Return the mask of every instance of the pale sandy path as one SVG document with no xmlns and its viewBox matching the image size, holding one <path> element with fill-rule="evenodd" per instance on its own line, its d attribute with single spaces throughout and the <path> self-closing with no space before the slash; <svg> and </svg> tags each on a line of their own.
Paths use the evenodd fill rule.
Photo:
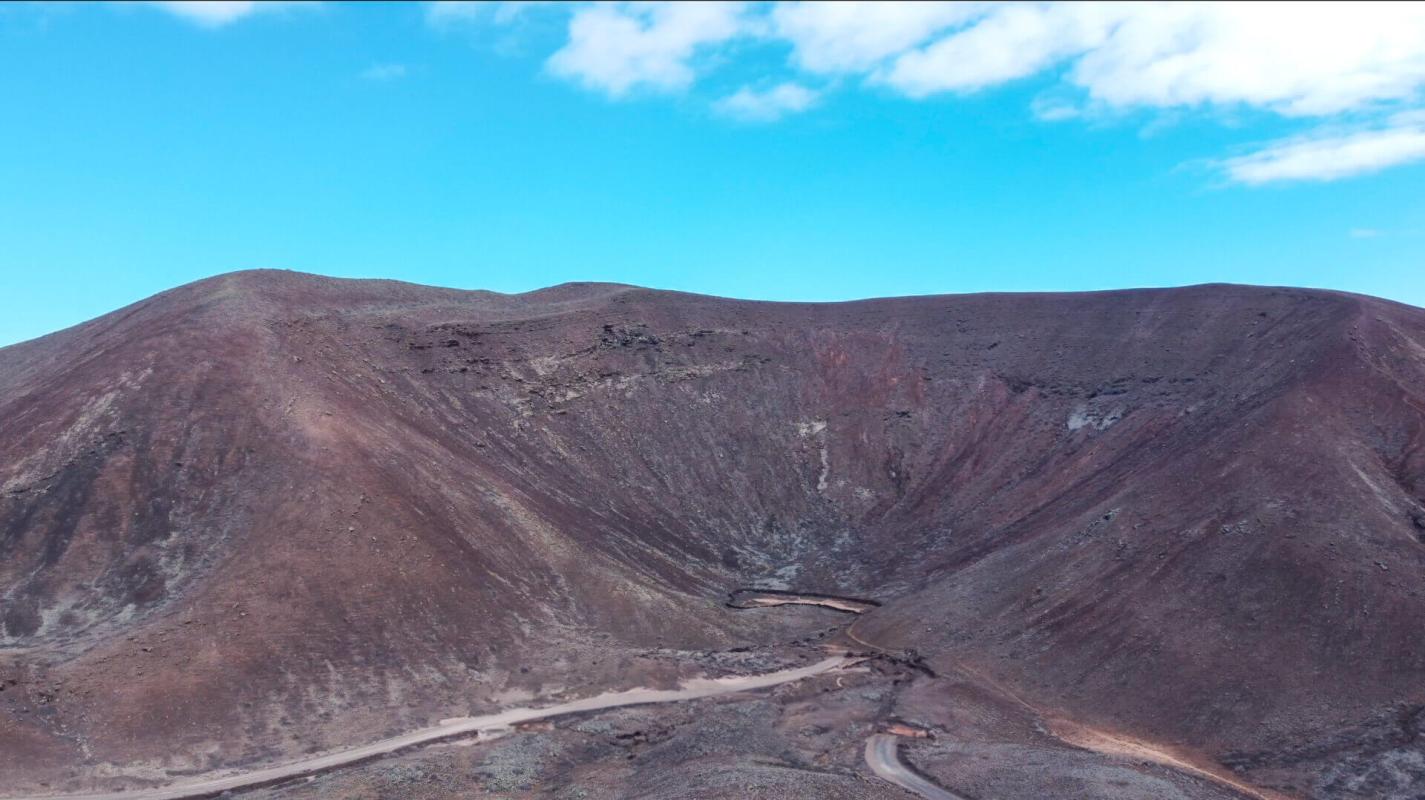
<svg viewBox="0 0 1425 800">
<path fill-rule="evenodd" d="M 755 675 L 688 680 L 675 689 L 637 689 L 608 693 L 543 708 L 516 708 L 489 715 L 442 720 L 439 724 L 363 746 L 336 751 L 285 764 L 203 780 L 174 784 L 164 787 L 89 794 L 48 795 L 2 798 L 6 800 L 185 800 L 212 796 L 227 791 L 250 788 L 314 774 L 438 740 L 502 729 L 520 723 L 578 713 L 628 706 L 683 701 L 766 688 L 796 681 L 838 669 L 857 660 L 838 654 L 805 667 Z"/>
<path fill-rule="evenodd" d="M 925 779 L 908 767 L 899 757 L 899 737 L 888 734 L 875 734 L 868 738 L 864 751 L 866 762 L 876 776 L 919 795 L 927 800 L 966 800 L 966 798 L 948 791 Z"/>
<path fill-rule="evenodd" d="M 833 598 L 777 597 L 764 596 L 752 598 L 746 601 L 751 605 L 760 606 L 799 605 L 808 605 L 819 606 L 852 613 L 861 613 L 869 608 L 864 604 Z"/>
<path fill-rule="evenodd" d="M 808 605 L 824 607 L 840 611 L 859 614 L 877 607 L 877 603 L 827 595 L 782 593 L 778 592 L 759 593 L 746 590 L 737 594 L 733 608 L 773 607 L 784 605 Z"/>
</svg>

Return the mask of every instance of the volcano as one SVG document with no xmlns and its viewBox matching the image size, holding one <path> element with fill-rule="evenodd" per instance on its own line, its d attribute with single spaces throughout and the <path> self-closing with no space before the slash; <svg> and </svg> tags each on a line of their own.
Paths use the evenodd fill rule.
<svg viewBox="0 0 1425 800">
<path fill-rule="evenodd" d="M 867 737 L 903 731 L 901 753 L 917 774 L 954 796 L 978 798 L 1419 798 L 1425 785 L 1425 310 L 1328 291 L 1223 285 L 1088 293 L 916 297 L 829 304 L 750 302 L 606 284 L 571 284 L 515 295 L 255 270 L 185 285 L 66 331 L 0 350 L 0 798 L 150 791 L 364 745 L 452 717 L 811 664 L 831 650 L 863 662 L 766 691 L 533 722 L 468 747 L 393 748 L 389 756 L 247 790 L 275 797 L 911 797 L 861 761 Z"/>
</svg>

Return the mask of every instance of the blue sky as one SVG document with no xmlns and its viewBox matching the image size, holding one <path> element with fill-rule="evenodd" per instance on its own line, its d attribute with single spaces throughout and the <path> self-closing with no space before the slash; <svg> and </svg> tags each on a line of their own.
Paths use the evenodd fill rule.
<svg viewBox="0 0 1425 800">
<path fill-rule="evenodd" d="M 61 329 L 180 283 L 235 269 L 266 267 L 515 292 L 570 280 L 601 280 L 770 300 L 830 300 L 899 294 L 1098 289 L 1221 281 L 1339 288 L 1425 304 L 1425 4 L 1273 12 L 1257 7 L 966 5 L 747 4 L 716 6 L 484 4 L 369 5 L 134 4 L 0 6 L 0 345 Z"/>
</svg>

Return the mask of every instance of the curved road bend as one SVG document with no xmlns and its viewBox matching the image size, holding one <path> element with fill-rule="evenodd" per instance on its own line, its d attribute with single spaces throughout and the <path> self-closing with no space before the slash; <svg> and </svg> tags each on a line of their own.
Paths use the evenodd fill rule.
<svg viewBox="0 0 1425 800">
<path fill-rule="evenodd" d="M 966 800 L 966 798 L 948 791 L 923 778 L 902 761 L 899 756 L 899 737 L 888 734 L 875 734 L 868 738 L 865 748 L 865 759 L 874 774 L 880 778 L 910 791 L 928 800 Z"/>
<path fill-rule="evenodd" d="M 164 787 L 89 794 L 47 795 L 4 798 L 0 800 L 188 800 L 213 796 L 226 791 L 248 789 L 315 774 L 377 757 L 414 746 L 488 730 L 506 728 L 519 723 L 584 712 L 629 706 L 683 701 L 771 687 L 800 680 L 837 669 L 856 660 L 845 656 L 834 656 L 804 667 L 748 676 L 690 679 L 675 689 L 635 689 L 619 692 L 611 692 L 543 708 L 520 707 L 488 715 L 443 720 L 436 725 L 362 746 L 336 751 L 289 763 L 211 779 L 174 784 Z"/>
<path fill-rule="evenodd" d="M 866 742 L 864 753 L 865 761 L 876 776 L 929 800 L 967 800 L 961 796 L 945 790 L 921 776 L 899 759 L 899 737 L 888 734 L 873 734 Z M 797 604 L 817 605 L 855 614 L 861 614 L 876 607 L 875 603 L 831 596 L 782 593 L 761 593 L 747 592 L 740 600 L 745 604 L 736 607 L 766 607 Z M 885 652 L 883 648 L 860 639 L 852 630 L 854 625 L 847 628 L 846 633 L 853 641 L 880 652 Z"/>
</svg>

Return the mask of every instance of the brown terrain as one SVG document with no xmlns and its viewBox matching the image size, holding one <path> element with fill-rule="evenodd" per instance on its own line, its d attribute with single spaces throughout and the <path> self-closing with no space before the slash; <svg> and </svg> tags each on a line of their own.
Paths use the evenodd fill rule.
<svg viewBox="0 0 1425 800">
<path fill-rule="evenodd" d="M 1421 798 L 1425 788 L 1425 310 L 1334 292 L 1218 285 L 1102 293 L 925 297 L 829 304 L 756 303 L 591 283 L 506 295 L 265 271 L 230 274 L 178 288 L 75 328 L 0 350 L 0 798 L 147 790 L 251 772 L 426 729 L 445 719 L 812 665 L 840 651 L 866 660 L 761 690 L 566 715 L 399 751 L 246 790 L 251 798 L 793 798 L 1150 799 Z"/>
</svg>

